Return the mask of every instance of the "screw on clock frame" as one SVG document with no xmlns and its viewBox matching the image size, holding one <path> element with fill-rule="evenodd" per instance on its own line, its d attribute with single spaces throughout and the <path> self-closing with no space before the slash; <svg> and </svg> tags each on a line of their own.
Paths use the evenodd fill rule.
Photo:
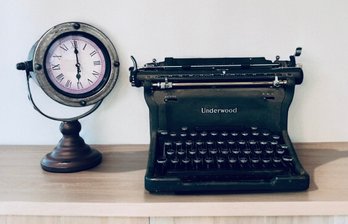
<svg viewBox="0 0 348 224">
<path fill-rule="evenodd" d="M 37 63 L 36 62 L 35 66 L 34 66 L 36 70 L 41 70 L 42 69 L 42 65 Z"/>
<path fill-rule="evenodd" d="M 74 23 L 73 26 L 74 29 L 78 30 L 80 28 L 80 24 L 78 23 Z"/>
<path fill-rule="evenodd" d="M 80 102 L 81 107 L 82 106 L 86 106 L 87 102 L 83 100 L 81 101 Z"/>
<path fill-rule="evenodd" d="M 117 61 L 114 61 L 113 65 L 115 66 L 113 67 L 119 67 L 120 65 L 121 64 Z"/>
</svg>

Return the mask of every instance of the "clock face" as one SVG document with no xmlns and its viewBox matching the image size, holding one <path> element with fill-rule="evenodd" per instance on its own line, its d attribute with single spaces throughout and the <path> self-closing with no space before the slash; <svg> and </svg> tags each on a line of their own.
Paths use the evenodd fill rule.
<svg viewBox="0 0 348 224">
<path fill-rule="evenodd" d="M 108 61 L 108 57 L 102 47 L 90 38 L 86 36 L 76 33 L 78 34 L 72 34 L 56 39 L 50 46 L 47 51 L 45 58 L 45 69 L 49 80 L 57 90 L 63 94 L 74 97 L 87 96 L 92 94 L 99 90 L 105 83 L 107 79 Z"/>
</svg>

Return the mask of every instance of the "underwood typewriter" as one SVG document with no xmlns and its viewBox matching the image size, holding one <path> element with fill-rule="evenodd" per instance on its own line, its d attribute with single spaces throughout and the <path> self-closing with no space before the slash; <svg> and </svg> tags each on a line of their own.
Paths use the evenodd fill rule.
<svg viewBox="0 0 348 224">
<path fill-rule="evenodd" d="M 134 66 L 130 68 L 130 81 L 134 87 L 143 87 L 146 102 L 149 108 L 150 116 L 150 141 L 148 162 L 145 177 L 145 187 L 149 192 L 158 193 L 251 192 L 299 191 L 307 189 L 309 185 L 309 176 L 301 165 L 287 131 L 287 120 L 289 107 L 293 98 L 295 85 L 303 82 L 303 72 L 301 68 L 296 66 L 295 57 L 301 55 L 301 48 L 297 48 L 295 54 L 290 56 L 290 60 L 279 60 L 278 55 L 275 61 L 267 60 L 263 57 L 233 58 L 167 58 L 162 62 L 153 61 L 140 68 L 132 56 Z"/>
</svg>

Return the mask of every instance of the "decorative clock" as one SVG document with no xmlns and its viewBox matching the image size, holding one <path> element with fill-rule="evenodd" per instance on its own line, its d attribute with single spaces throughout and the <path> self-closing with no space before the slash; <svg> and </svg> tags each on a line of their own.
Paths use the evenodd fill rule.
<svg viewBox="0 0 348 224">
<path fill-rule="evenodd" d="M 88 115 L 97 109 L 103 100 L 111 91 L 115 85 L 117 80 L 119 69 L 119 60 L 115 48 L 106 35 L 96 28 L 85 23 L 75 22 L 67 22 L 53 27 L 49 30 L 35 43 L 30 52 L 28 61 L 17 64 L 17 69 L 26 71 L 29 97 L 35 109 L 43 115 L 51 119 L 61 121 L 60 129 L 63 135 L 63 137 L 53 151 L 45 156 L 41 161 L 41 165 L 44 170 L 52 172 L 75 172 L 91 168 L 99 164 L 102 159 L 101 153 L 87 145 L 79 135 L 81 126 L 78 120 Z M 71 107 L 83 107 L 90 106 L 88 110 L 82 114 L 69 118 L 56 118 L 45 113 L 37 107 L 31 92 L 30 81 L 31 77 L 50 98 L 61 104 Z"/>
</svg>

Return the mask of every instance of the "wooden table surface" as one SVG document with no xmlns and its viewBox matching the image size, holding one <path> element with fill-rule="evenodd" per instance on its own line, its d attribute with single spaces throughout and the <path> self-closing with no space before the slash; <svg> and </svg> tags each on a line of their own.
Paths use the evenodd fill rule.
<svg viewBox="0 0 348 224">
<path fill-rule="evenodd" d="M 40 168 L 40 159 L 54 146 L 0 146 L 0 215 L 94 216 L 129 217 L 155 217 L 204 216 L 283 216 L 340 215 L 348 216 L 348 143 L 307 143 L 303 144 L 295 144 L 300 159 L 304 167 L 309 173 L 311 177 L 310 189 L 304 192 L 280 193 L 226 194 L 212 195 L 157 195 L 149 194 L 144 188 L 144 176 L 147 159 L 147 145 L 99 145 L 94 147 L 103 152 L 103 160 L 102 164 L 91 170 L 67 174 L 47 173 Z"/>
</svg>

